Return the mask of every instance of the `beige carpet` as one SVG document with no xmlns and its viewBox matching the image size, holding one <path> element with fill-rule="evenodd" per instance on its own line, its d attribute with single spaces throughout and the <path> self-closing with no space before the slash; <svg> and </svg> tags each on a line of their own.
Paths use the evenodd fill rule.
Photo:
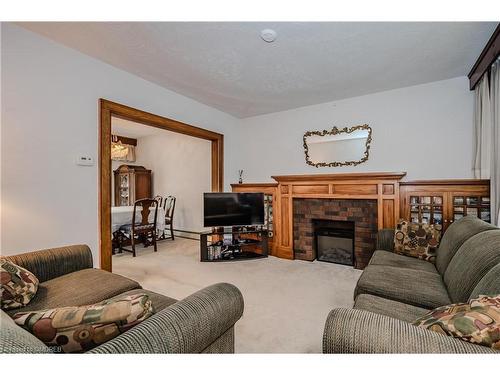
<svg viewBox="0 0 500 375">
<path fill-rule="evenodd" d="M 129 253 L 113 255 L 113 272 L 129 277 L 137 281 L 145 288 L 177 299 L 181 299 L 206 286 L 219 282 L 227 282 L 236 285 L 242 292 L 245 302 L 244 316 L 236 325 L 236 353 L 320 353 L 323 328 L 328 312 L 335 307 L 351 307 L 353 302 L 353 290 L 361 272 L 350 267 L 324 262 L 291 261 L 272 257 L 254 260 L 219 263 L 200 263 L 199 258 L 199 241 L 178 238 L 174 241 L 164 241 L 159 244 L 158 252 L 154 253 L 151 247 L 145 249 L 139 246 L 136 259 Z"/>
</svg>

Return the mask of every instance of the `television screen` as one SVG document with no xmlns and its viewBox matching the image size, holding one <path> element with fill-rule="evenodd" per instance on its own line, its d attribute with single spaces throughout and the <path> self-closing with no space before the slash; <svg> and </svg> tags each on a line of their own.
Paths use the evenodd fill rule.
<svg viewBox="0 0 500 375">
<path fill-rule="evenodd" d="M 204 227 L 229 226 L 256 225 L 264 225 L 264 193 L 204 193 Z"/>
</svg>

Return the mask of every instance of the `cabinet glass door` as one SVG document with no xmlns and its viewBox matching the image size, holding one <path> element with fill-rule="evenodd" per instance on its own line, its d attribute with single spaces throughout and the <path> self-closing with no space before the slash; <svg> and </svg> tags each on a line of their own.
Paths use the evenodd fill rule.
<svg viewBox="0 0 500 375">
<path fill-rule="evenodd" d="M 267 228 L 269 237 L 273 237 L 274 231 L 273 224 L 273 195 L 271 194 L 264 194 L 264 210 L 265 214 L 264 225 Z"/>
<path fill-rule="evenodd" d="M 129 174 L 121 174 L 119 177 L 119 194 L 120 206 L 128 206 L 129 204 L 130 187 L 129 180 Z"/>
<path fill-rule="evenodd" d="M 488 197 L 475 196 L 463 195 L 454 195 L 452 199 L 452 220 L 454 221 L 459 219 L 465 216 L 470 215 L 478 217 L 486 222 L 490 222 L 490 198 Z"/>
<path fill-rule="evenodd" d="M 428 195 L 410 195 L 409 203 L 410 207 L 410 222 L 418 222 L 432 224 L 443 224 L 443 195 L 434 195 L 430 194 Z"/>
</svg>

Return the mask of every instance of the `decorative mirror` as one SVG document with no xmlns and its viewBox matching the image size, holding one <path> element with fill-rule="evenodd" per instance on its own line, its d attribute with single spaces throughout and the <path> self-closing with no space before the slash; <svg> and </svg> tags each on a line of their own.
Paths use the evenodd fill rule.
<svg viewBox="0 0 500 375">
<path fill-rule="evenodd" d="M 370 145 L 372 138 L 372 128 L 365 124 L 357 126 L 340 128 L 334 127 L 330 130 L 316 131 L 309 131 L 304 134 L 303 141 L 306 163 L 315 167 L 329 167 L 354 166 L 362 163 L 368 160 Z"/>
</svg>

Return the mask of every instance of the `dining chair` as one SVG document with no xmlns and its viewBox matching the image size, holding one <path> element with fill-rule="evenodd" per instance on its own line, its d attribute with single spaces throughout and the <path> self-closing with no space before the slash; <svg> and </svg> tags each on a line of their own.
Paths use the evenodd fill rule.
<svg viewBox="0 0 500 375">
<path fill-rule="evenodd" d="M 124 238 L 131 240 L 131 245 L 133 257 L 137 256 L 135 247 L 136 239 L 143 239 L 145 247 L 149 246 L 149 242 L 148 238 L 150 234 L 155 253 L 157 249 L 156 233 L 158 209 L 158 201 L 150 198 L 135 200 L 133 212 L 132 221 L 130 224 L 121 225 L 119 229 L 120 233 L 120 239 L 119 250 L 130 251 L 122 247 Z M 154 213 L 152 222 L 149 218 L 152 211 Z"/>
<path fill-rule="evenodd" d="M 165 226 L 169 226 L 170 232 L 170 237 L 165 237 L 165 232 L 163 232 L 162 239 L 172 238 L 170 239 L 174 240 L 173 224 L 173 220 L 176 201 L 176 197 L 172 196 L 169 196 L 164 198 L 163 204 L 163 208 L 165 213 Z"/>
<path fill-rule="evenodd" d="M 158 206 L 161 207 L 162 207 L 163 199 L 164 198 L 160 195 L 156 195 L 153 199 L 157 200 L 158 202 Z"/>
</svg>

